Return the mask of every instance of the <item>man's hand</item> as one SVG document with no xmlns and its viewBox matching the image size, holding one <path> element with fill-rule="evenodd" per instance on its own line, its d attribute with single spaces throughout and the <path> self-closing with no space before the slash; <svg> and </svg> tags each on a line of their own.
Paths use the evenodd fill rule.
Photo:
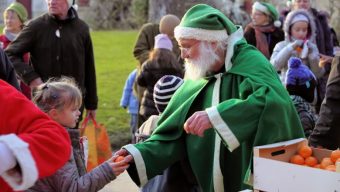
<svg viewBox="0 0 340 192">
<path fill-rule="evenodd" d="M 43 84 L 43 82 L 40 77 L 38 78 L 37 78 L 31 81 L 29 85 L 29 86 L 32 90 L 41 84 Z"/>
<path fill-rule="evenodd" d="M 212 125 L 209 118 L 207 113 L 205 112 L 207 111 L 197 111 L 199 112 L 195 112 L 192 116 L 188 118 L 184 125 L 184 130 L 185 130 L 187 134 L 193 134 L 202 137 L 204 136 L 204 131 L 210 128 L 212 128 Z"/>
</svg>

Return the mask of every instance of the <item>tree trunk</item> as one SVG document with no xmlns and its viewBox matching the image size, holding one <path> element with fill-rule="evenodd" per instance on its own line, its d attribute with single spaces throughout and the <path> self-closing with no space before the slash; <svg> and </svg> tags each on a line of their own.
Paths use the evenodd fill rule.
<svg viewBox="0 0 340 192">
<path fill-rule="evenodd" d="M 227 7 L 229 7 L 227 3 L 232 1 L 230 0 L 211 0 L 207 2 L 206 0 L 153 0 L 149 0 L 149 4 L 148 21 L 150 22 L 157 23 L 160 21 L 161 17 L 167 14 L 172 14 L 176 15 L 181 18 L 189 8 L 196 4 L 203 3 L 208 4 L 214 7 L 219 8 L 222 12 L 226 13 L 228 9 L 232 9 Z"/>
</svg>

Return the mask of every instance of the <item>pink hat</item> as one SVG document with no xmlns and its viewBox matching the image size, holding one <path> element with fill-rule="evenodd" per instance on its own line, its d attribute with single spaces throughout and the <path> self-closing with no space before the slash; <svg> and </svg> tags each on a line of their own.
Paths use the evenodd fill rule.
<svg viewBox="0 0 340 192">
<path fill-rule="evenodd" d="M 171 41 L 169 37 L 165 34 L 157 34 L 159 35 L 155 36 L 155 42 L 154 49 L 163 48 L 163 49 L 167 49 L 171 51 L 172 51 L 173 46 Z"/>
</svg>

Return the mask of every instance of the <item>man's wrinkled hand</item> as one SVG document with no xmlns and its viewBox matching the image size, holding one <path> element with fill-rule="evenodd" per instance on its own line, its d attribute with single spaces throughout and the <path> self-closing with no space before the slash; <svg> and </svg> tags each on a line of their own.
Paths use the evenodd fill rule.
<svg viewBox="0 0 340 192">
<path fill-rule="evenodd" d="M 199 112 L 195 112 L 191 117 L 190 116 L 184 124 L 184 129 L 188 135 L 189 134 L 198 135 L 198 136 L 203 137 L 204 135 L 204 131 L 210 128 L 212 128 L 212 125 L 209 118 L 207 113 L 205 112 L 207 111 L 197 111 Z"/>
</svg>

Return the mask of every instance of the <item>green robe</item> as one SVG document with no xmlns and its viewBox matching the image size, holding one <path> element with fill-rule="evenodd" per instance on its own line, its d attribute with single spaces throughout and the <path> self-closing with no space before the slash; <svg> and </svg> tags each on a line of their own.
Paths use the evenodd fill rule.
<svg viewBox="0 0 340 192">
<path fill-rule="evenodd" d="M 245 184 L 245 180 L 249 179 L 252 163 L 252 151 L 254 146 L 263 145 L 297 138 L 304 137 L 303 130 L 299 118 L 288 94 L 268 60 L 253 47 L 247 44 L 242 40 L 236 45 L 232 59 L 233 67 L 227 72 L 222 71 L 218 102 L 212 106 L 213 98 L 217 98 L 214 87 L 217 80 L 214 76 L 197 81 L 186 80 L 182 86 L 177 90 L 160 119 L 157 127 L 153 134 L 146 142 L 133 145 L 123 146 L 134 156 L 135 164 L 128 169 L 130 175 L 137 185 L 143 185 L 149 179 L 159 174 L 170 165 L 183 158 L 188 158 L 190 164 L 197 181 L 204 192 L 217 191 L 237 191 L 252 187 Z M 203 138 L 186 133 L 182 128 L 185 122 L 195 111 L 207 110 L 213 128 L 205 131 Z"/>
</svg>

